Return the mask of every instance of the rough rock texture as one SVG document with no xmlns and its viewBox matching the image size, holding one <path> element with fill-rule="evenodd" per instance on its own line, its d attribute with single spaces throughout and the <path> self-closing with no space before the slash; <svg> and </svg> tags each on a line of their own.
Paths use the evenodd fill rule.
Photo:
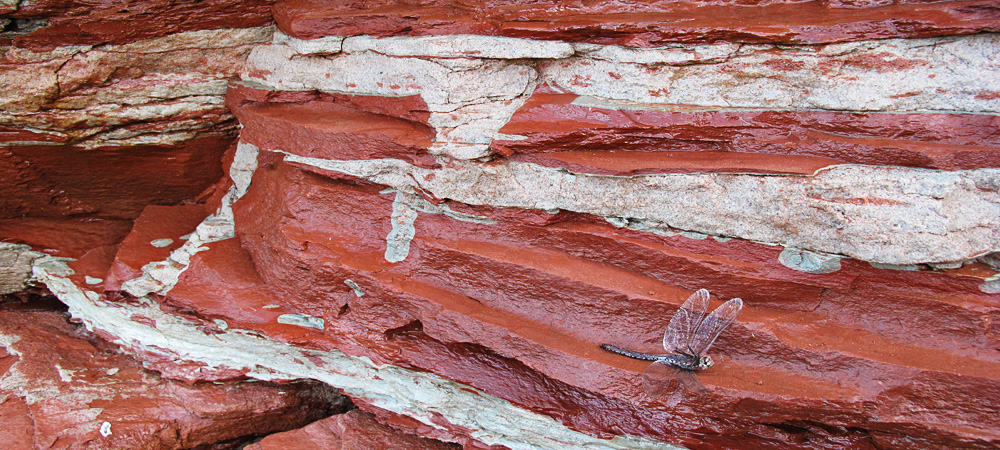
<svg viewBox="0 0 1000 450">
<path fill-rule="evenodd" d="M 390 427 L 378 423 L 371 414 L 358 410 L 353 410 L 347 413 L 315 422 L 301 429 L 272 435 L 263 439 L 258 443 L 247 446 L 243 450 L 296 450 L 317 449 L 340 450 L 394 449 L 403 450 L 457 450 L 459 446 L 399 433 Z"/>
<path fill-rule="evenodd" d="M 0 81 L 1 124 L 6 127 L 4 141 L 9 143 L 79 143 L 91 147 L 103 144 L 142 144 L 173 143 L 190 139 L 200 134 L 217 134 L 233 126 L 228 113 L 221 105 L 227 78 L 237 70 L 251 46 L 270 37 L 270 28 L 252 28 L 199 30 L 180 33 L 117 45 L 64 45 L 45 52 L 14 46 L 3 47 Z"/>
<path fill-rule="evenodd" d="M 123 44 L 149 38 L 155 38 L 190 31 L 261 26 L 271 22 L 269 11 L 273 1 L 263 0 L 215 0 L 203 1 L 167 0 L 155 2 L 79 2 L 73 3 L 56 0 L 37 0 L 29 2 L 6 0 L 0 4 L 0 14 L 14 22 L 20 22 L 29 26 L 8 26 L 9 34 L 5 38 L 13 40 L 16 46 L 30 48 L 51 48 L 69 44 L 80 45 Z M 183 18 L 185 20 L 158 20 L 163 17 Z"/>
<path fill-rule="evenodd" d="M 30 253 L 26 252 L 27 248 L 24 246 L 13 247 L 0 249 L 0 295 L 6 295 L 22 291 L 28 288 L 28 283 L 32 275 L 32 262 L 34 258 Z"/>
<path fill-rule="evenodd" d="M 478 449 L 856 448 L 995 448 L 1000 445 L 1000 121 L 1000 42 L 995 1 L 932 2 L 522 2 L 277 2 L 274 31 L 260 4 L 204 3 L 193 25 L 150 26 L 133 34 L 105 30 L 53 42 L 71 24 L 50 4 L 51 27 L 24 19 L 28 6 L 11 15 L 7 73 L 45 74 L 30 79 L 12 74 L 3 130 L 8 191 L 0 209 L 0 238 L 33 246 L 0 245 L 13 291 L 31 282 L 53 292 L 88 330 L 134 355 L 165 378 L 232 387 L 249 378 L 276 382 L 309 379 L 337 388 L 361 410 L 255 443 L 255 450 L 333 439 L 328 445 L 447 447 L 408 434 Z M 649 364 L 600 350 L 601 343 L 658 353 L 669 316 L 699 287 L 713 292 L 713 302 L 741 296 L 746 308 L 710 351 L 718 364 L 697 374 L 703 393 L 672 387 L 665 399 L 646 396 L 639 375 Z M 122 24 L 142 8 L 92 8 Z M 71 169 L 104 163 L 119 169 L 96 178 Z M 185 2 L 165 2 L 163 12 L 199 7 Z M 120 67 L 131 53 L 137 55 L 137 72 Z M 62 7 L 68 18 L 84 10 Z"/>
<path fill-rule="evenodd" d="M 1000 98 L 983 93 L 1000 92 L 996 77 L 997 36 L 988 34 L 967 37 L 867 42 L 815 47 L 731 47 L 728 52 L 696 46 L 693 51 L 638 50 L 624 54 L 620 47 L 589 46 L 577 56 L 537 62 L 488 59 L 461 63 L 411 52 L 396 58 L 374 50 L 349 52 L 339 43 L 328 43 L 328 52 L 298 54 L 292 38 L 283 37 L 251 53 L 240 93 L 262 84 L 272 89 L 317 90 L 381 96 L 421 96 L 430 109 L 429 124 L 439 131 L 427 151 L 459 158 L 489 157 L 492 153 L 555 153 L 562 150 L 537 136 L 563 139 L 571 154 L 526 159 L 554 167 L 550 170 L 506 160 L 487 165 L 453 162 L 440 169 L 420 170 L 395 161 L 412 159 L 408 137 L 400 138 L 398 121 L 368 133 L 373 143 L 360 144 L 325 125 L 298 122 L 271 132 L 245 131 L 244 142 L 289 153 L 295 161 L 368 179 L 390 187 L 469 204 L 583 212 L 600 215 L 624 226 L 672 229 L 765 242 L 885 264 L 950 263 L 968 260 L 1000 250 L 996 169 L 996 132 L 994 115 L 962 120 L 948 114 L 889 119 L 860 114 L 869 110 L 911 111 L 909 85 L 930 97 L 920 108 L 996 113 Z M 322 99 L 305 104 L 232 101 L 231 105 L 250 127 L 288 120 L 263 111 L 298 108 L 315 123 Z M 971 169 L 952 173 L 855 166 L 831 167 L 841 162 L 906 164 L 880 148 L 904 147 L 910 160 L 923 156 L 920 166 Z M 854 110 L 858 113 L 745 112 L 735 108 L 788 108 Z M 954 122 L 972 135 L 938 135 L 933 129 Z M 746 174 L 671 176 L 652 173 L 706 170 Z M 679 117 L 708 129 L 697 134 L 672 126 Z M 774 131 L 746 125 L 749 120 L 781 120 Z M 818 173 L 813 178 L 760 176 L 760 172 Z M 528 131 L 518 115 L 533 117 L 537 133 L 507 134 Z M 713 128 L 734 128 L 747 136 L 719 136 Z M 591 175 L 624 173 L 647 173 L 645 177 L 623 178 Z M 725 141 L 750 141 L 746 149 L 723 147 Z M 325 106 L 330 122 L 342 123 L 338 114 Z M 712 160 L 700 151 L 708 145 L 716 152 Z M 530 93 L 524 88 L 542 83 L 551 85 Z M 595 123 L 615 131 L 601 133 L 588 125 Z M 769 132 L 780 142 L 754 139 Z M 906 122 L 905 131 L 881 123 Z M 912 80 L 932 80 L 933 91 Z M 621 141 L 627 142 L 629 154 L 617 153 Z M 836 71 L 845 81 L 832 80 L 826 70 Z M 679 112 L 694 107 L 713 110 L 709 112 Z M 488 116 L 477 112 L 484 105 L 492 106 Z M 953 71 L 956 59 L 968 70 Z M 837 128 L 847 128 L 856 136 L 844 136 Z M 378 152 L 356 150 L 376 145 Z M 766 159 L 753 153 L 779 154 Z M 808 142 L 825 139 L 809 148 Z"/>
<path fill-rule="evenodd" d="M 510 137 L 493 141 L 493 148 L 513 159 L 553 167 L 564 167 L 574 172 L 620 175 L 674 172 L 736 172 L 812 174 L 827 166 L 838 164 L 888 165 L 957 170 L 993 167 L 1000 156 L 1000 122 L 996 115 L 945 113 L 900 114 L 893 112 L 842 112 L 807 110 L 738 110 L 623 108 L 599 104 L 588 98 L 544 88 L 534 94 L 499 132 Z"/>
<path fill-rule="evenodd" d="M 15 2 L 0 10 L 0 88 L 0 230 L 7 240 L 26 243 L 76 257 L 95 247 L 120 242 L 144 206 L 192 201 L 221 176 L 221 157 L 235 137 L 236 122 L 223 103 L 227 83 L 240 66 L 253 45 L 270 39 L 268 2 L 186 2 L 74 3 L 45 1 Z M 161 14 L 185 20 L 151 19 Z"/>
<path fill-rule="evenodd" d="M 192 385 L 163 379 L 144 369 L 138 361 L 87 340 L 59 311 L 0 311 L 0 439 L 6 449 L 71 448 L 131 449 L 169 449 L 208 446 L 298 427 L 343 408 L 347 401 L 329 388 L 317 383 L 299 383 L 283 385 L 253 382 L 224 385 L 204 384 Z"/>
<path fill-rule="evenodd" d="M 331 4 L 322 0 L 285 0 L 275 4 L 274 16 L 282 30 L 304 39 L 313 39 L 330 35 L 347 36 L 366 34 L 381 36 L 410 35 L 477 34 L 650 47 L 675 43 L 726 40 L 744 42 L 835 42 L 849 40 L 973 33 L 981 31 L 994 31 L 1000 27 L 993 1 L 947 1 L 928 3 L 922 1 L 838 0 L 818 2 L 751 0 L 711 0 L 694 2 L 654 1 L 641 2 L 619 1 L 600 2 L 566 1 L 429 0 L 416 2 L 384 1 L 348 1 Z"/>
</svg>

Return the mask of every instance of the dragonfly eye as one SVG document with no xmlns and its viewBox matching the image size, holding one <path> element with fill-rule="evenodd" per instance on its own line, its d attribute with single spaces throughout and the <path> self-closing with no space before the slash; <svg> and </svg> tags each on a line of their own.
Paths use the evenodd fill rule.
<svg viewBox="0 0 1000 450">
<path fill-rule="evenodd" d="M 709 355 L 706 355 L 701 358 L 701 365 L 706 368 L 710 367 L 714 365 L 714 361 L 712 359 Z"/>
</svg>

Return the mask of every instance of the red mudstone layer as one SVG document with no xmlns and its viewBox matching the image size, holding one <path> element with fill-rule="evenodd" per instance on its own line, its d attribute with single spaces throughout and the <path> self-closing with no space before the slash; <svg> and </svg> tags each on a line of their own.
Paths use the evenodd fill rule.
<svg viewBox="0 0 1000 450">
<path fill-rule="evenodd" d="M 360 110 L 379 115 L 401 119 L 427 125 L 430 115 L 426 102 L 418 95 L 395 97 L 354 95 L 325 92 L 315 90 L 301 91 L 272 90 L 259 86 L 252 85 L 238 81 L 234 81 L 229 84 L 226 97 L 226 105 L 233 110 L 258 103 L 305 103 L 317 101 L 327 103 L 331 103 Z"/>
<path fill-rule="evenodd" d="M 515 360 L 503 357 L 482 346 L 463 344 L 445 345 L 426 334 L 419 319 L 383 332 L 356 322 L 359 312 L 374 316 L 418 309 L 410 295 L 401 297 L 403 303 L 393 306 L 393 301 L 339 303 L 344 296 L 332 296 L 329 304 L 312 306 L 295 298 L 275 296 L 267 291 L 268 286 L 253 283 L 247 269 L 253 264 L 233 257 L 240 252 L 234 248 L 235 240 L 215 242 L 210 250 L 196 254 L 191 268 L 183 273 L 180 285 L 172 291 L 163 306 L 196 312 L 189 318 L 202 320 L 223 319 L 232 327 L 257 331 L 298 346 L 317 349 L 339 348 L 355 356 L 366 356 L 379 362 L 432 371 L 502 396 L 521 406 L 554 416 L 572 427 L 607 438 L 614 432 L 645 433 L 674 442 L 732 447 L 735 442 L 745 442 L 749 449 L 761 445 L 780 445 L 784 448 L 838 448 L 846 442 L 865 442 L 866 434 L 844 428 L 834 436 L 822 436 L 830 430 L 812 431 L 806 438 L 797 429 L 790 433 L 781 427 L 755 427 L 751 433 L 742 428 L 752 424 L 705 418 L 699 419 L 701 423 L 710 423 L 713 430 L 724 430 L 726 434 L 705 436 L 688 434 L 695 426 L 692 417 L 682 417 L 665 410 L 647 410 L 552 379 Z M 468 437 L 469 430 L 454 426 L 439 418 L 438 422 L 443 428 L 430 428 L 366 404 L 363 398 L 354 398 L 357 405 L 400 427 L 412 427 L 418 434 L 463 442 L 466 448 L 498 448 L 483 445 Z M 279 314 L 302 312 L 321 315 L 326 321 L 326 332 L 275 323 Z M 218 301 L 204 302 L 204 288 L 221 287 Z M 638 374 L 633 367 L 624 384 L 637 383 Z M 761 406 L 742 406 L 747 413 L 754 414 L 763 411 Z M 390 293 L 368 290 L 368 294 L 384 298 Z M 775 423 L 785 420 L 768 412 Z M 337 307 L 336 318 L 326 311 Z M 594 377 L 604 378 L 606 374 L 599 372 Z"/>
<path fill-rule="evenodd" d="M 0 311 L 0 334 L 14 339 L 0 349 L 0 378 L 4 387 L 0 392 L 0 437 L 5 449 L 126 448 L 159 449 L 195 448 L 231 442 L 237 439 L 295 428 L 344 409 L 344 401 L 326 387 L 315 383 L 300 383 L 281 385 L 267 383 L 189 384 L 165 380 L 143 369 L 138 361 L 109 349 L 108 345 L 83 334 L 60 313 L 48 311 Z"/>
<path fill-rule="evenodd" d="M 428 151 L 436 132 L 427 122 L 429 115 L 425 104 L 419 96 L 389 97 L 335 95 L 314 92 L 282 94 L 233 83 L 226 102 L 244 127 L 240 140 L 267 149 L 280 149 L 309 157 L 338 160 L 391 158 L 400 159 L 426 167 L 436 166 Z"/>
<path fill-rule="evenodd" d="M 136 220 L 132 231 L 122 242 L 104 280 L 103 289 L 108 290 L 119 290 L 123 282 L 142 275 L 142 267 L 152 261 L 161 261 L 167 259 L 171 252 L 184 244 L 186 238 L 209 213 L 204 205 L 195 204 L 179 206 L 147 206 Z"/>
<path fill-rule="evenodd" d="M 26 129 L 21 127 L 5 125 L 0 125 L 0 142 L 23 142 L 27 141 L 34 142 L 63 143 L 67 142 L 69 138 L 63 134 L 50 132 L 42 132 L 35 130 Z"/>
<path fill-rule="evenodd" d="M 124 219 L 109 220 L 105 219 L 45 218 L 24 217 L 26 218 L 0 219 L 0 236 L 3 242 L 31 245 L 33 249 L 57 256 L 77 258 L 97 248 L 116 245 L 124 239 L 132 228 L 132 220 Z"/>
<path fill-rule="evenodd" d="M 495 150 L 516 160 L 569 169 L 577 172 L 621 175 L 672 172 L 770 172 L 810 174 L 823 167 L 840 163 L 905 166 L 957 170 L 1000 166 L 1000 118 L 992 115 L 919 113 L 912 114 L 823 112 L 817 111 L 694 111 L 621 110 L 575 105 L 576 95 L 547 92 L 543 89 L 535 93 L 501 130 L 502 134 L 524 136 L 522 140 L 495 140 L 492 145 Z"/>
<path fill-rule="evenodd" d="M 149 205 L 170 205 L 207 202 L 215 207 L 221 190 L 213 188 L 222 176 L 232 138 L 223 135 L 196 139 L 173 145 L 84 148 L 72 146 L 49 146 L 41 145 L 0 147 L 0 236 L 6 242 L 25 244 L 54 255 L 78 258 L 92 251 L 119 244 L 130 231 L 134 219 Z M 91 271 L 86 275 L 102 278 L 102 273 Z"/>
<path fill-rule="evenodd" d="M 61 217 L 115 219 L 135 219 L 148 204 L 175 204 L 194 199 L 222 177 L 222 156 L 234 138 L 227 136 L 212 136 L 195 139 L 172 145 L 138 145 L 134 146 L 86 148 L 71 146 L 32 145 L 0 147 L 0 219 L 18 218 L 23 216 L 53 218 Z"/>
<path fill-rule="evenodd" d="M 271 435 L 254 444 L 244 447 L 244 450 L 312 450 L 316 449 L 337 450 L 359 450 L 382 449 L 407 450 L 459 450 L 460 446 L 406 434 L 378 422 L 373 414 L 356 409 L 345 413 L 320 420 L 300 429 Z"/>
<path fill-rule="evenodd" d="M 610 2 L 516 1 L 481 0 L 471 1 L 434 0 L 411 3 L 393 1 L 365 2 L 357 0 L 333 3 L 322 0 L 285 0 L 275 4 L 273 14 L 280 30 L 302 39 L 365 34 L 374 36 L 474 34 L 645 47 L 661 46 L 678 42 L 688 43 L 722 41 L 790 43 L 817 43 L 907 37 L 918 37 L 967 34 L 1000 29 L 1000 17 L 994 0 L 877 3 L 863 2 L 728 1 L 720 0 L 694 3 L 669 1 L 639 2 L 614 1 Z"/>
<path fill-rule="evenodd" d="M 490 225 L 462 222 L 439 215 L 420 213 L 407 259 L 394 265 L 383 258 L 394 194 L 380 194 L 381 185 L 327 178 L 291 167 L 265 151 L 249 193 L 235 205 L 239 239 L 213 243 L 209 251 L 199 253 L 165 302 L 178 310 L 193 310 L 203 319 L 222 318 L 232 327 L 251 329 L 300 346 L 320 349 L 337 348 L 381 362 L 430 370 L 554 417 L 576 429 L 598 436 L 625 433 L 690 444 L 751 448 L 774 444 L 805 448 L 865 447 L 899 433 L 895 444 L 988 448 L 1000 440 L 988 425 L 995 411 L 957 406 L 977 403 L 970 393 L 989 391 L 998 382 L 1000 335 L 984 328 L 1000 299 L 977 290 L 982 280 L 996 272 L 979 265 L 951 271 L 895 271 L 878 269 L 857 261 L 844 261 L 841 271 L 824 275 L 804 274 L 779 265 L 776 248 L 738 240 L 720 242 L 621 230 L 587 216 L 448 205 L 463 212 L 488 216 L 499 223 Z M 682 403 L 672 408 L 642 395 L 637 378 L 646 365 L 599 350 L 602 341 L 646 351 L 655 351 L 668 317 L 691 290 L 706 286 L 723 298 L 743 296 L 748 307 L 712 350 L 720 363 L 698 377 L 711 390 L 708 395 L 686 394 Z M 324 318 L 325 331 L 277 323 L 276 317 L 291 312 Z M 359 298 L 344 280 L 356 282 L 366 294 Z M 951 408 L 935 407 L 947 398 Z M 208 302 L 203 292 L 218 292 Z"/>
<path fill-rule="evenodd" d="M 49 49 L 60 46 L 79 45 L 121 44 L 149 38 L 160 37 L 179 32 L 230 27 L 237 28 L 264 26 L 272 23 L 271 6 L 275 0 L 209 0 L 205 1 L 169 0 L 149 2 L 68 2 L 64 0 L 39 0 L 19 3 L 17 11 L 10 13 L 9 17 L 31 19 L 46 19 L 49 25 L 13 40 L 16 46 L 34 49 Z"/>
</svg>

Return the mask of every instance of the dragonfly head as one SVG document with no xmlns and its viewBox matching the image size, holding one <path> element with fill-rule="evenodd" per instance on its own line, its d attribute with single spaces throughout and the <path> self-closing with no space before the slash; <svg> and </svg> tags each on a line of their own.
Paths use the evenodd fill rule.
<svg viewBox="0 0 1000 450">
<path fill-rule="evenodd" d="M 699 359 L 698 364 L 698 369 L 702 370 L 706 369 L 714 365 L 714 361 L 712 359 L 709 355 L 704 355 Z"/>
</svg>

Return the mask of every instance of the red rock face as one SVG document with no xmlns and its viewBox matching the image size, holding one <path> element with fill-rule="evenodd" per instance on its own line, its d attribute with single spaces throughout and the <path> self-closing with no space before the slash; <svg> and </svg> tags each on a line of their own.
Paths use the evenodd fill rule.
<svg viewBox="0 0 1000 450">
<path fill-rule="evenodd" d="M 151 261 L 158 261 L 166 259 L 172 251 L 178 248 L 186 241 L 186 237 L 208 214 L 204 205 L 185 205 L 172 207 L 148 206 L 137 219 L 132 230 L 120 245 L 110 268 L 100 263 L 92 265 L 84 263 L 89 258 L 82 258 L 76 264 L 78 272 L 100 274 L 102 269 L 107 270 L 103 288 L 109 291 L 121 291 L 121 283 L 142 275 L 142 266 Z"/>
<path fill-rule="evenodd" d="M 343 408 L 343 400 L 324 387 L 313 383 L 288 384 L 242 383 L 227 385 L 200 384 L 192 385 L 165 380 L 142 368 L 140 362 L 110 350 L 105 344 L 89 341 L 57 311 L 0 311 L 0 394 L 5 400 L 0 403 L 0 439 L 8 449 L 52 448 L 157 449 L 191 448 L 228 442 L 238 443 L 241 438 L 298 427 Z"/>
<path fill-rule="evenodd" d="M 58 0 L 13 4 L 0 16 L 0 107 L 4 112 L 0 125 L 0 229 L 5 241 L 28 243 L 61 255 L 77 257 L 92 249 L 120 242 L 145 206 L 201 201 L 198 197 L 222 176 L 222 155 L 235 139 L 235 120 L 222 103 L 225 81 L 235 72 L 253 43 L 270 37 L 268 32 L 249 28 L 270 22 L 268 2 L 159 2 L 155 4 L 72 4 Z M 183 17 L 172 21 L 150 20 L 150 17 Z"/>
<path fill-rule="evenodd" d="M 655 47 L 677 42 L 710 42 L 714 41 L 823 43 L 853 40 L 962 34 L 994 29 L 999 26 L 992 1 L 900 2 L 856 2 L 712 1 L 693 3 L 667 2 L 521 2 L 477 1 L 471 2 L 431 1 L 415 3 L 394 2 L 342 2 L 335 5 L 316 0 L 288 0 L 275 3 L 274 16 L 280 30 L 303 39 L 364 34 L 380 36 L 416 35 L 478 34 L 644 47 Z"/>
<path fill-rule="evenodd" d="M 152 204 L 174 204 L 195 199 L 213 184 L 222 174 L 222 155 L 232 139 L 227 137 L 214 137 L 195 140 L 176 145 L 83 149 L 70 146 L 8 146 L 0 151 L 0 196 L 0 229 L 7 241 L 26 243 L 76 257 L 91 249 L 120 242 L 145 206 Z"/>
<path fill-rule="evenodd" d="M 994 74 L 998 18 L 993 1 L 673 2 L 335 2 L 300 0 L 275 3 L 272 17 L 284 35 L 253 27 L 271 23 L 270 1 L 84 5 L 45 1 L 0 7 L 4 17 L 46 20 L 37 31 L 14 30 L 40 21 L 3 22 L 0 105 L 0 240 L 75 259 L 67 262 L 31 252 L 31 273 L 95 334 L 84 336 L 55 312 L 0 312 L 0 440 L 19 448 L 176 448 L 240 446 L 246 436 L 303 428 L 269 436 L 248 449 L 289 448 L 648 448 L 662 441 L 694 448 L 996 448 L 1000 443 L 1000 281 L 996 256 L 1000 194 L 997 85 L 979 74 Z M 640 375 L 649 364 L 601 350 L 600 343 L 661 354 L 664 329 L 682 302 L 699 287 L 712 290 L 712 305 L 740 296 L 747 306 L 710 351 L 718 364 L 695 375 L 707 391 L 691 392 L 673 386 L 667 399 L 645 394 Z M 251 380 L 322 380 L 351 398 L 359 409 L 305 425 L 337 411 L 344 401 L 316 383 L 264 384 Z M 906 250 L 883 259 L 857 257 L 852 245 L 868 242 Z M 957 258 L 904 260 L 942 247 L 960 248 Z M 756 237 L 755 221 L 775 223 L 774 239 Z M 371 40 L 366 37 L 440 36 L 442 40 Z M 518 41 L 454 38 L 456 34 L 524 38 Z M 545 56 L 510 52 L 512 45 L 530 45 Z M 747 218 L 731 233 L 722 219 Z M 643 216 L 658 204 L 669 219 Z M 104 338 L 139 358 L 113 353 Z M 652 200 L 679 185 L 670 202 Z M 800 249 L 796 242 L 844 245 Z"/>
<path fill-rule="evenodd" d="M 493 148 L 515 160 L 569 169 L 574 172 L 625 175 L 645 173 L 702 172 L 813 173 L 824 167 L 837 164 L 895 165 L 952 170 L 996 167 L 1000 158 L 1000 137 L 995 116 L 967 114 L 846 113 L 813 111 L 652 111 L 600 108 L 572 104 L 579 96 L 542 91 L 534 94 L 499 132 L 517 136 L 518 140 L 496 140 Z"/>
<path fill-rule="evenodd" d="M 752 243 L 658 237 L 625 231 L 580 216 L 485 209 L 473 210 L 498 222 L 493 225 L 469 224 L 438 215 L 420 215 L 407 260 L 394 265 L 383 260 L 384 237 L 390 230 L 391 195 L 379 194 L 380 187 L 326 179 L 286 166 L 265 154 L 249 193 L 237 205 L 238 233 L 266 284 L 286 299 L 274 313 L 297 311 L 325 318 L 336 342 L 364 330 L 354 351 L 442 373 L 533 409 L 562 404 L 558 417 L 575 428 L 600 436 L 615 430 L 669 441 L 692 440 L 719 445 L 740 442 L 750 448 L 793 441 L 805 446 L 834 446 L 841 437 L 859 446 L 886 433 L 907 429 L 914 445 L 988 446 L 997 439 L 983 428 L 971 434 L 951 432 L 930 423 L 950 419 L 955 426 L 988 419 L 950 409 L 929 421 L 901 413 L 898 406 L 963 397 L 963 392 L 992 389 L 999 364 L 989 356 L 1000 346 L 996 335 L 984 335 L 977 324 L 989 319 L 971 305 L 990 305 L 996 297 L 979 292 L 975 266 L 949 273 L 887 271 L 852 261 L 835 274 L 805 275 L 777 264 L 778 250 Z M 708 284 L 723 298 L 741 295 L 751 306 L 719 341 L 715 355 L 724 362 L 699 377 L 713 393 L 685 398 L 685 404 L 670 412 L 676 420 L 669 426 L 655 402 L 638 401 L 637 377 L 646 364 L 599 351 L 596 344 L 608 342 L 652 352 L 674 305 L 696 288 Z M 839 421 L 845 428 L 830 432 L 801 421 L 803 410 L 816 422 Z M 684 431 L 685 420 L 700 420 L 703 426 L 697 436 Z M 783 424 L 761 435 L 756 421 Z M 344 280 L 352 279 L 366 295 L 358 298 Z M 940 320 L 967 326 L 941 328 Z M 947 343 L 967 342 L 961 352 Z M 236 313 L 214 309 L 217 315 L 233 317 Z"/>
<path fill-rule="evenodd" d="M 43 0 L 20 5 L 9 17 L 45 20 L 46 26 L 15 39 L 16 46 L 37 49 L 68 45 L 120 44 L 187 31 L 231 27 L 235 28 L 267 25 L 271 20 L 269 12 L 272 1 L 266 0 L 239 1 L 221 0 L 194 3 L 175 0 L 150 3 L 135 3 L 124 5 L 115 3 L 75 4 L 58 0 Z M 182 20 L 150 20 L 156 17 L 184 18 Z"/>
<path fill-rule="evenodd" d="M 227 101 L 246 130 L 242 135 L 242 140 L 264 148 L 295 148 L 296 153 L 313 158 L 336 159 L 352 159 L 360 156 L 365 159 L 396 158 L 420 165 L 434 166 L 433 159 L 426 153 L 434 137 L 434 130 L 427 122 L 426 104 L 417 96 L 404 97 L 401 101 L 388 101 L 354 96 L 322 95 L 317 93 L 275 94 L 241 85 L 232 85 L 233 90 Z M 274 133 L 270 128 L 276 122 L 288 127 L 283 133 Z"/>
<path fill-rule="evenodd" d="M 458 450 L 460 446 L 403 434 L 376 421 L 373 415 L 359 410 L 353 410 L 347 413 L 318 421 L 298 430 L 268 436 L 258 443 L 247 446 L 243 450 L 274 450 L 315 449 L 320 448 L 332 450 L 361 450 L 379 448 L 407 450 Z"/>
<path fill-rule="evenodd" d="M 61 146 L 8 146 L 0 154 L 0 170 L 4 174 L 0 186 L 3 198 L 0 208 L 0 219 L 10 219 L 28 215 L 37 217 L 86 216 L 111 219 L 134 219 L 147 204 L 171 204 L 196 197 L 217 181 L 222 174 L 222 154 L 231 142 L 229 137 L 212 137 L 195 140 L 172 146 L 157 146 L 109 147 L 89 149 Z M 94 173 L 101 173 L 102 177 L 94 177 Z M 134 173 L 146 174 L 137 177 Z"/>
</svg>

